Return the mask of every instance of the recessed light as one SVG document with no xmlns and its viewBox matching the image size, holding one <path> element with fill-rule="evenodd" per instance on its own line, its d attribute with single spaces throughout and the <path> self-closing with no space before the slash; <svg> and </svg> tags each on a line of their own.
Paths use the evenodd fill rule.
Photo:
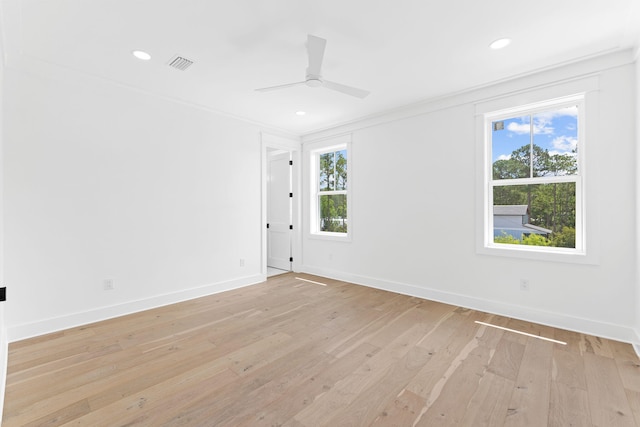
<svg viewBox="0 0 640 427">
<path fill-rule="evenodd" d="M 148 53 L 144 51 L 140 50 L 134 50 L 130 53 L 132 53 L 132 55 L 141 60 L 147 61 L 151 59 L 151 55 Z"/>
<path fill-rule="evenodd" d="M 502 38 L 492 42 L 490 45 L 490 48 L 496 50 L 501 49 L 507 46 L 511 43 L 511 39 L 507 38 Z"/>
<path fill-rule="evenodd" d="M 303 116 L 307 113 L 304 111 L 298 111 L 297 110 L 296 115 L 301 116 Z"/>
</svg>

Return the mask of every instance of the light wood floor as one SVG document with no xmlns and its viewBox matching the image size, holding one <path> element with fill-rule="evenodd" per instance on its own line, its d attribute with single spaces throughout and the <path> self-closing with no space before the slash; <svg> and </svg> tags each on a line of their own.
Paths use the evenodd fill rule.
<svg viewBox="0 0 640 427">
<path fill-rule="evenodd" d="M 269 279 L 266 283 L 11 344 L 3 426 L 291 426 L 387 425 L 392 426 L 640 426 L 640 362 L 630 345 L 336 281 L 291 273 Z M 566 346 L 474 323 L 478 320 L 568 342 Z M 326 286 L 295 280 L 295 276 L 323 282 Z"/>
</svg>

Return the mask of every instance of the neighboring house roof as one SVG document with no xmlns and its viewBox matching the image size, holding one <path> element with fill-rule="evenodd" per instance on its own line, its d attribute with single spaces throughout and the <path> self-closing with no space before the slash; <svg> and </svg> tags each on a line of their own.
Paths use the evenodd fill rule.
<svg viewBox="0 0 640 427">
<path fill-rule="evenodd" d="M 528 214 L 528 205 L 493 205 L 494 211 L 493 210 L 494 215 L 498 215 L 503 216 L 503 215 L 510 216 L 516 215 L 520 216 Z"/>
<path fill-rule="evenodd" d="M 533 230 L 540 231 L 538 232 L 549 234 L 553 232 L 553 230 L 548 229 L 538 226 L 530 224 L 523 224 L 523 227 L 529 228 Z"/>
<path fill-rule="evenodd" d="M 528 223 L 528 205 L 494 205 L 494 232 L 505 231 L 510 231 L 509 235 L 514 233 L 514 232 L 526 234 L 551 234 L 552 230 L 534 225 Z"/>
</svg>

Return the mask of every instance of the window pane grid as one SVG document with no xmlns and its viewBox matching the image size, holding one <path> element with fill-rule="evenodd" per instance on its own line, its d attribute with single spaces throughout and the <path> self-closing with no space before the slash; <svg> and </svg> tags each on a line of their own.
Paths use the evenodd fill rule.
<svg viewBox="0 0 640 427">
<path fill-rule="evenodd" d="M 569 176 L 551 176 L 547 177 L 525 178 L 521 179 L 501 180 L 492 180 L 490 185 L 494 187 L 503 186 L 524 185 L 531 184 L 556 183 L 567 182 L 574 182 L 578 181 L 581 177 L 574 175 Z"/>
<path fill-rule="evenodd" d="M 317 178 L 316 210 L 317 218 L 317 231 L 321 233 L 333 233 L 346 234 L 348 226 L 347 209 L 347 185 L 348 171 L 347 152 L 346 148 L 339 148 L 328 152 L 318 153 L 317 158 L 318 173 Z"/>
<path fill-rule="evenodd" d="M 487 121 L 489 125 L 487 150 L 489 162 L 488 191 L 489 235 L 494 234 L 488 245 L 526 245 L 576 249 L 582 247 L 582 234 L 576 232 L 582 228 L 581 211 L 580 182 L 578 160 L 578 101 L 554 106 L 547 105 L 539 109 L 523 110 L 518 114 L 487 115 Z"/>
</svg>

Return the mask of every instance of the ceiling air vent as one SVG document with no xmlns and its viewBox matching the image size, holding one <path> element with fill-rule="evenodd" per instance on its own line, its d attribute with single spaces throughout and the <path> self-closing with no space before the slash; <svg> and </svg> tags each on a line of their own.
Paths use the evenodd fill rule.
<svg viewBox="0 0 640 427">
<path fill-rule="evenodd" d="M 192 61 L 180 56 L 175 56 L 169 61 L 168 65 L 179 70 L 183 71 L 185 70 L 193 64 L 193 61 Z"/>
</svg>

